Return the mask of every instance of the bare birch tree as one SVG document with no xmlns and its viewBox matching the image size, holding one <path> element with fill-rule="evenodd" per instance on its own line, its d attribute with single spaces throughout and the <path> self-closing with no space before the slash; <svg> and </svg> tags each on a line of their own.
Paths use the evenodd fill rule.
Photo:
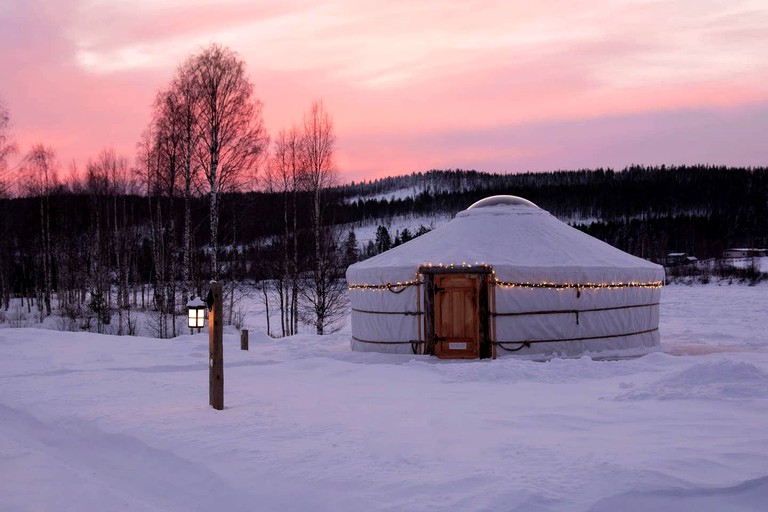
<svg viewBox="0 0 768 512">
<path fill-rule="evenodd" d="M 172 85 L 167 89 L 159 92 L 155 101 L 155 142 L 158 153 L 159 165 L 157 169 L 161 196 L 166 199 L 165 221 L 158 224 L 163 233 L 161 249 L 168 267 L 163 271 L 166 278 L 162 286 L 162 307 L 164 312 L 170 316 L 171 326 L 171 337 L 176 337 L 176 321 L 175 323 L 178 261 L 176 250 L 176 222 L 174 213 L 176 196 L 180 179 L 183 173 L 185 154 L 185 139 L 183 123 L 184 113 L 183 99 L 179 90 Z M 158 202 L 158 207 L 162 208 Z"/>
<path fill-rule="evenodd" d="M 314 322 L 317 334 L 321 335 L 329 329 L 333 329 L 338 318 L 345 308 L 346 295 L 341 285 L 338 233 L 326 224 L 324 217 L 327 189 L 336 182 L 337 176 L 334 160 L 336 138 L 332 120 L 321 101 L 315 101 L 305 115 L 303 126 L 303 146 L 305 158 L 305 172 L 304 177 L 307 189 L 312 196 L 312 239 L 314 252 L 312 263 L 312 277 L 309 288 L 305 290 L 304 294 L 314 313 Z"/>
<path fill-rule="evenodd" d="M 89 262 L 90 299 L 89 308 L 95 315 L 97 333 L 108 332 L 111 327 L 113 307 L 112 288 L 113 266 L 115 237 L 121 235 L 113 230 L 113 224 L 116 220 L 112 211 L 117 203 L 116 192 L 113 181 L 120 174 L 118 158 L 113 150 L 102 150 L 94 160 L 89 160 L 86 167 L 85 189 L 90 199 L 91 217 L 89 248 Z"/>
<path fill-rule="evenodd" d="M 34 197 L 39 197 L 40 203 L 40 219 L 42 278 L 41 294 L 42 302 L 38 304 L 42 315 L 42 307 L 44 303 L 46 316 L 51 315 L 52 273 L 52 257 L 50 227 L 50 196 L 57 184 L 58 165 L 54 149 L 37 143 L 26 155 L 21 169 L 22 177 L 22 186 L 27 194 Z"/>
<path fill-rule="evenodd" d="M 10 113 L 0 102 L 0 199 L 6 197 L 9 193 L 9 188 L 6 181 L 9 173 L 8 166 L 8 158 L 16 152 L 16 145 L 11 141 L 10 128 Z M 4 221 L 0 226 L 0 305 L 7 310 L 10 302 L 11 274 L 11 252 L 9 240 L 9 226 Z M 8 208 L 7 203 L 3 202 L 0 212 L 1 217 L 6 218 L 6 213 L 3 209 Z"/>
<path fill-rule="evenodd" d="M 281 324 L 281 333 L 283 337 L 288 335 L 290 319 L 290 295 L 288 282 L 289 220 L 289 194 L 290 188 L 289 165 L 289 154 L 285 132 L 281 130 L 273 146 L 273 151 L 265 170 L 264 181 L 269 192 L 281 194 L 283 201 L 283 224 L 284 230 L 280 237 L 281 257 L 277 264 L 277 283 L 275 287 L 278 293 Z M 264 290 L 266 290 L 266 283 L 264 283 Z"/>
<path fill-rule="evenodd" d="M 107 190 L 111 200 L 105 205 L 109 213 L 107 220 L 112 225 L 110 246 L 112 255 L 114 259 L 115 293 L 115 308 L 118 314 L 117 334 L 122 335 L 126 333 L 125 318 L 130 306 L 128 291 L 128 276 L 129 238 L 126 228 L 125 196 L 132 188 L 129 173 L 128 159 L 119 155 L 112 149 L 105 149 L 100 152 L 95 162 L 91 164 L 91 172 L 103 177 L 107 182 Z M 111 282 L 107 294 L 107 307 L 111 310 Z"/>
<path fill-rule="evenodd" d="M 219 250 L 218 230 L 219 224 L 219 196 L 222 192 L 237 189 L 245 179 L 249 179 L 255 173 L 258 160 L 266 149 L 267 139 L 262 120 L 262 104 L 254 95 L 254 87 L 246 74 L 244 61 L 230 49 L 214 44 L 188 60 L 183 66 L 187 71 L 195 88 L 197 107 L 197 126 L 200 136 L 197 155 L 207 182 L 210 202 L 210 231 L 212 250 L 212 274 L 216 280 L 219 276 L 218 254 Z"/>
<path fill-rule="evenodd" d="M 281 309 L 281 327 L 283 336 L 296 335 L 298 324 L 298 301 L 299 291 L 298 274 L 299 270 L 298 249 L 297 197 L 304 180 L 305 158 L 303 138 L 298 128 L 294 126 L 288 132 L 281 130 L 273 145 L 273 152 L 266 170 L 265 180 L 268 190 L 281 194 L 283 199 L 283 232 L 281 236 L 282 257 L 279 271 L 280 275 L 278 292 Z"/>
<path fill-rule="evenodd" d="M 165 297 L 167 285 L 166 243 L 161 197 L 163 186 L 160 179 L 162 164 L 161 152 L 158 147 L 155 121 L 143 133 L 137 148 L 137 159 L 142 177 L 146 186 L 150 226 L 152 254 L 152 269 L 153 299 L 157 314 L 153 327 L 158 338 L 168 338 L 168 306 Z"/>
<path fill-rule="evenodd" d="M 175 91 L 179 104 L 179 113 L 178 128 L 181 133 L 181 169 L 183 184 L 184 210 L 184 220 L 182 250 L 182 303 L 186 305 L 192 291 L 191 276 L 192 230 L 191 207 L 193 188 L 199 167 L 194 157 L 200 138 L 200 133 L 196 126 L 197 116 L 197 106 L 199 95 L 195 85 L 193 70 L 188 66 L 181 66 L 171 85 L 171 90 Z"/>
<path fill-rule="evenodd" d="M 304 116 L 303 133 L 306 171 L 304 175 L 308 190 L 312 193 L 313 205 L 312 223 L 315 239 L 319 240 L 324 202 L 322 197 L 326 189 L 335 184 L 337 177 L 334 159 L 336 140 L 332 119 L 325 109 L 322 101 L 315 101 Z M 315 248 L 316 257 L 320 248 L 320 244 L 316 243 Z"/>
</svg>

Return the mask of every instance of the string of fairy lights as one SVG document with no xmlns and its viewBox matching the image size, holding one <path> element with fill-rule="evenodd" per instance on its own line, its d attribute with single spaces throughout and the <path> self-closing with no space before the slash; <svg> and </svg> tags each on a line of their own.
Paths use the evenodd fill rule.
<svg viewBox="0 0 768 512">
<path fill-rule="evenodd" d="M 491 285 L 510 288 L 568 290 L 605 289 L 643 288 L 652 289 L 660 288 L 664 285 L 662 281 L 641 282 L 637 281 L 596 283 L 592 282 L 582 283 L 559 283 L 546 281 L 536 282 L 519 282 L 503 281 L 497 278 L 495 270 L 489 264 L 477 262 L 473 265 L 464 262 L 460 264 L 426 263 L 419 268 L 434 268 L 451 270 L 481 268 L 491 270 Z M 417 273 L 415 280 L 399 281 L 395 283 L 377 284 L 348 284 L 348 290 L 378 290 L 401 291 L 410 286 L 419 286 L 423 284 L 421 277 L 423 273 Z"/>
<path fill-rule="evenodd" d="M 418 286 L 423 283 L 418 279 L 417 280 L 392 283 L 380 284 L 351 284 L 347 286 L 348 290 L 387 290 L 405 288 L 412 286 Z"/>
</svg>

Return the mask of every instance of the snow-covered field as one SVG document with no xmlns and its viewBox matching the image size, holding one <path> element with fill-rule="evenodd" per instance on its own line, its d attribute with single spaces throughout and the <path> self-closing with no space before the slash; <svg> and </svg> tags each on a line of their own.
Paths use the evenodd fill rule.
<svg viewBox="0 0 768 512">
<path fill-rule="evenodd" d="M 0 329 L 0 510 L 112 511 L 207 511 L 211 510 L 288 511 L 642 511 L 765 511 L 768 504 L 768 286 L 667 286 L 663 292 L 661 330 L 663 351 L 633 360 L 557 359 L 543 363 L 504 358 L 493 361 L 439 361 L 428 357 L 350 353 L 348 330 L 322 338 L 305 334 L 277 341 L 252 332 L 250 352 L 243 352 L 235 334 L 225 336 L 225 411 L 215 411 L 208 406 L 207 334 L 162 340 L 28 329 Z"/>
<path fill-rule="evenodd" d="M 394 216 L 390 218 L 382 218 L 370 221 L 346 224 L 342 230 L 342 234 L 350 230 L 354 230 L 358 244 L 359 250 L 364 251 L 366 244 L 370 241 L 376 242 L 376 234 L 377 228 L 381 225 L 385 226 L 393 240 L 397 233 L 402 232 L 406 227 L 413 234 L 417 232 L 423 225 L 431 230 L 441 226 L 452 219 L 454 215 L 448 214 L 435 214 L 429 216 L 407 215 Z"/>
</svg>

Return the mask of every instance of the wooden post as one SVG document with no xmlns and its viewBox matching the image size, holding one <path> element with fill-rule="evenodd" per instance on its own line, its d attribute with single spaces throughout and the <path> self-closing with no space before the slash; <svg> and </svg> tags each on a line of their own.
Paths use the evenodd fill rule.
<svg viewBox="0 0 768 512">
<path fill-rule="evenodd" d="M 210 369 L 209 378 L 209 403 L 214 409 L 223 410 L 224 406 L 223 358 L 223 304 L 222 287 L 220 283 L 216 282 L 212 282 L 210 286 L 210 292 L 213 303 L 209 310 L 209 351 L 210 355 L 209 364 Z"/>
<path fill-rule="evenodd" d="M 489 323 L 489 302 L 488 298 L 489 292 L 489 284 L 490 274 L 484 274 L 479 277 L 481 278 L 479 290 L 479 358 L 492 358 L 492 351 L 489 332 L 490 328 Z"/>
<path fill-rule="evenodd" d="M 241 350 L 246 350 L 246 352 L 249 348 L 249 331 L 246 329 L 242 329 L 241 332 Z"/>
<path fill-rule="evenodd" d="M 435 299 L 435 291 L 434 274 L 427 272 L 424 276 L 425 289 L 424 296 L 424 314 L 425 354 L 434 355 L 435 351 L 434 309 Z"/>
</svg>

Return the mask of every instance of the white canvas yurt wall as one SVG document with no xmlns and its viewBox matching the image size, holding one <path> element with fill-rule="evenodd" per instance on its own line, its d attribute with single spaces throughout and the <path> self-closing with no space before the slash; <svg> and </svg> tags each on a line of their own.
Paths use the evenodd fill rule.
<svg viewBox="0 0 768 512">
<path fill-rule="evenodd" d="M 489 280 L 490 340 L 496 357 L 510 354 L 535 356 L 593 354 L 629 355 L 648 352 L 659 345 L 658 321 L 660 293 L 664 275 L 662 267 L 628 254 L 567 225 L 528 201 L 512 196 L 496 196 L 478 202 L 445 225 L 398 247 L 349 267 L 347 274 L 352 310 L 352 346 L 353 350 L 404 353 L 422 353 L 425 339 L 425 274 L 418 269 L 449 268 L 470 272 L 479 267 L 492 270 Z"/>
</svg>

